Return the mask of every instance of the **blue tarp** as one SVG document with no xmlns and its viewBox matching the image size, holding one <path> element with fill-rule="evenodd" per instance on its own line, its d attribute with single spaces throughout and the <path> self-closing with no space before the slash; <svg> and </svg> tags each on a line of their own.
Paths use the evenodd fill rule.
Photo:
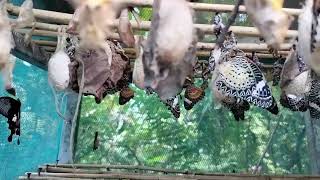
<svg viewBox="0 0 320 180">
<path fill-rule="evenodd" d="M 17 146 L 16 137 L 11 144 L 7 142 L 7 136 L 9 135 L 8 126 L 4 117 L 0 117 L 0 180 L 6 180 L 17 179 L 18 175 L 22 175 L 27 171 L 35 171 L 38 166 L 45 163 L 55 163 L 59 149 L 59 141 L 61 136 L 62 122 L 56 114 L 52 94 L 47 81 L 47 72 L 18 59 L 14 73 L 14 84 L 17 90 L 17 94 L 22 102 L 21 126 L 21 135 L 20 140 L 21 144 Z M 0 86 L 0 95 L 2 96 L 6 95 L 3 89 L 3 84 L 1 81 Z"/>
</svg>

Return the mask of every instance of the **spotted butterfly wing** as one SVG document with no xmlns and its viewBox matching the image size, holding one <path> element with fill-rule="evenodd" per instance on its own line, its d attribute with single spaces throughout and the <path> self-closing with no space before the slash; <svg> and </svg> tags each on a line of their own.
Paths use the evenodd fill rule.
<svg viewBox="0 0 320 180">
<path fill-rule="evenodd" d="M 11 113 L 14 111 L 12 111 L 15 107 L 19 107 L 19 109 L 21 105 L 20 101 L 18 101 L 10 97 L 0 97 L 0 114 L 7 118 L 9 118 L 13 116 Z"/>
<path fill-rule="evenodd" d="M 256 64 L 250 61 L 244 56 L 237 56 L 232 58 L 228 61 L 222 63 L 219 67 L 217 79 L 214 81 L 217 90 L 224 94 L 236 97 L 254 104 L 259 107 L 267 109 L 273 105 L 273 100 L 272 96 L 271 91 L 261 71 Z"/>
<path fill-rule="evenodd" d="M 310 114 L 311 118 L 316 119 L 320 119 L 320 98 L 319 94 L 320 90 L 320 80 L 314 79 L 316 80 L 312 80 L 311 85 L 311 87 L 309 95 L 309 104 Z"/>
<path fill-rule="evenodd" d="M 8 137 L 8 141 L 11 142 L 14 134 L 20 136 L 20 112 L 21 104 L 20 100 L 16 100 L 10 97 L 0 97 L 0 114 L 7 118 L 8 120 L 7 122 L 9 126 L 9 130 L 11 131 L 10 135 Z M 18 140 L 18 144 L 20 144 L 19 138 Z"/>
</svg>

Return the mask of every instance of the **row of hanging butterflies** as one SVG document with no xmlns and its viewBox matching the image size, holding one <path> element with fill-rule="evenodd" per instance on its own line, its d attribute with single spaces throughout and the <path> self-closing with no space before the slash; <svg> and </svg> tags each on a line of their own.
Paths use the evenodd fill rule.
<svg viewBox="0 0 320 180">
<path fill-rule="evenodd" d="M 135 67 L 133 77 L 133 82 L 142 89 L 152 89 L 169 108 L 175 117 L 179 117 L 180 113 L 179 106 L 180 93 L 185 88 L 184 106 L 188 111 L 205 96 L 205 90 L 208 86 L 209 75 L 212 75 L 212 79 L 211 88 L 216 101 L 226 107 L 233 113 L 236 120 L 244 119 L 244 112 L 250 109 L 250 104 L 266 109 L 274 114 L 278 114 L 278 109 L 276 101 L 272 96 L 271 90 L 266 81 L 259 67 L 259 63 L 254 55 L 250 58 L 246 57 L 244 53 L 237 47 L 237 41 L 235 35 L 231 32 L 229 32 L 223 45 L 214 49 L 208 62 L 201 70 L 203 82 L 202 87 L 197 87 L 189 80 L 188 76 L 193 77 L 193 73 L 198 70 L 197 66 L 201 66 L 196 56 L 196 44 L 198 40 L 199 30 L 193 28 L 193 12 L 188 6 L 187 2 L 183 0 L 174 2 L 162 0 L 163 1 L 154 1 L 153 8 L 153 15 L 150 34 L 147 40 L 141 43 L 140 54 L 135 62 Z M 290 24 L 291 19 L 281 9 L 273 6 L 279 2 L 268 1 L 266 3 L 247 0 L 246 5 L 248 14 L 252 17 L 254 24 L 272 23 L 272 25 L 267 27 L 257 27 L 263 29 L 262 34 L 266 33 L 269 35 L 264 37 L 267 43 L 275 49 L 279 48 L 280 43 L 284 40 L 284 36 Z M 214 18 L 214 33 L 218 38 L 225 26 L 219 13 Z M 272 19 L 264 17 L 258 17 L 252 12 L 263 11 L 266 13 L 276 14 L 276 18 Z M 279 31 L 279 25 L 287 27 Z M 175 34 L 172 36 L 167 34 Z"/>
<path fill-rule="evenodd" d="M 147 39 L 139 38 L 135 39 L 128 23 L 120 24 L 119 29 L 120 38 L 127 46 L 134 46 L 137 50 L 137 55 L 132 76 L 133 82 L 138 87 L 152 93 L 156 93 L 162 101 L 166 104 L 176 117 L 179 117 L 179 97 L 182 90 L 186 88 L 184 101 L 185 109 L 190 109 L 205 96 L 204 91 L 209 84 L 208 79 L 209 74 L 213 74 L 210 86 L 217 102 L 228 108 L 237 120 L 244 119 L 244 112 L 249 110 L 251 104 L 265 109 L 274 114 L 278 113 L 277 104 L 254 56 L 249 58 L 237 47 L 236 38 L 232 32 L 228 33 L 223 45 L 215 47 L 207 64 L 199 63 L 196 55 L 198 36 L 202 33 L 194 27 L 193 18 L 193 12 L 186 0 L 154 0 L 153 5 L 153 13 L 150 32 Z M 318 1 L 306 0 L 306 4 L 300 17 L 299 30 L 299 40 L 296 46 L 292 48 L 292 54 L 288 57 L 283 69 L 279 84 L 282 88 L 281 103 L 286 107 L 296 110 L 304 111 L 310 109 L 312 117 L 317 117 L 319 108 L 318 95 L 319 90 L 318 77 L 320 66 L 318 60 L 319 36 L 318 18 L 319 14 Z M 69 0 L 77 8 L 69 27 L 68 32 L 77 31 L 80 38 L 79 47 L 83 49 L 102 49 L 108 56 L 109 69 L 112 65 L 112 46 L 105 39 L 110 38 L 112 34 L 111 27 L 112 22 L 118 17 L 128 19 L 128 7 L 120 1 L 112 0 L 101 0 L 95 1 L 87 0 L 81 1 Z M 293 18 L 282 11 L 283 0 L 244 0 L 247 12 L 254 25 L 258 28 L 266 43 L 272 48 L 276 50 L 284 40 L 286 33 Z M 13 47 L 12 43 L 11 28 L 19 24 L 10 24 L 2 1 L 1 22 L 5 28 L 1 29 L 3 36 L 2 58 L 8 64 L 7 56 Z M 58 50 L 52 59 L 57 59 L 49 64 L 54 65 L 56 60 L 65 59 L 65 63 L 59 64 L 66 67 L 61 75 L 56 70 L 51 76 L 68 76 L 68 66 L 71 62 L 65 54 L 59 54 Z M 120 90 L 120 104 L 124 104 L 134 96 L 134 92 L 125 85 Z M 214 20 L 215 33 L 218 37 L 224 28 L 221 18 L 218 13 Z M 201 87 L 194 86 L 193 75 L 200 69 L 203 82 Z M 69 78 L 62 78 L 62 85 L 68 84 Z M 24 23 L 30 25 L 29 20 L 34 18 L 25 18 Z M 305 84 L 301 85 L 300 78 L 307 79 Z M 291 65 L 290 61 L 295 62 L 295 66 Z M 26 44 L 30 37 L 26 36 Z M 302 65 L 304 60 L 307 65 Z M 288 73 L 293 76 L 287 77 Z M 298 87 L 295 83 L 300 83 Z"/>
<path fill-rule="evenodd" d="M 229 109 L 233 113 L 236 120 L 245 119 L 244 112 L 250 109 L 251 104 L 265 109 L 274 114 L 278 114 L 278 107 L 274 97 L 260 68 L 256 56 L 248 57 L 237 47 L 237 41 L 235 35 L 230 31 L 222 46 L 217 46 L 213 49 L 208 64 L 199 63 L 196 54 L 196 45 L 198 41 L 198 37 L 202 33 L 193 26 L 193 12 L 186 0 L 154 0 L 153 5 L 153 13 L 150 32 L 147 39 L 134 37 L 129 22 L 121 25 L 121 20 L 127 19 L 128 11 L 122 11 L 128 7 L 120 1 L 111 0 L 105 1 L 69 1 L 77 8 L 69 27 L 68 32 L 77 31 L 80 38 L 79 47 L 86 49 L 103 49 L 110 56 L 110 47 L 105 39 L 111 37 L 111 23 L 120 15 L 119 35 L 126 46 L 135 46 L 137 54 L 132 76 L 133 83 L 140 88 L 150 93 L 156 93 L 172 112 L 176 118 L 180 116 L 179 104 L 180 94 L 185 88 L 184 106 L 188 111 L 205 96 L 204 92 L 208 85 L 209 73 L 212 77 L 211 88 L 216 101 Z M 277 50 L 284 39 L 293 18 L 282 10 L 283 0 L 245 0 L 246 11 L 253 23 L 259 30 L 263 38 L 271 49 Z M 318 14 L 317 7 L 318 3 L 308 0 L 300 18 L 299 38 L 303 39 L 298 47 L 303 51 L 297 60 L 299 68 L 299 72 L 308 67 L 317 73 L 318 64 L 316 60 L 318 43 L 317 28 L 317 20 Z M 285 107 L 296 106 L 302 104 L 307 104 L 311 107 L 301 109 L 317 109 L 316 86 L 315 75 L 307 79 L 312 81 L 307 95 L 304 91 L 304 101 L 302 102 L 291 94 L 288 90 L 297 74 L 285 81 L 287 73 L 278 74 L 282 71 L 287 71 L 286 64 L 282 70 L 282 64 L 278 62 L 274 67 L 274 86 L 279 81 L 282 89 L 281 102 Z M 125 85 L 120 91 L 120 104 L 124 104 L 134 97 L 134 91 Z M 219 14 L 214 17 L 214 33 L 218 38 L 225 27 Z M 201 72 L 203 83 L 200 87 L 195 86 L 193 78 L 197 71 Z M 112 65 L 112 58 L 109 56 L 108 63 Z M 306 28 L 311 33 L 304 33 Z M 296 48 L 291 52 L 296 53 Z M 306 66 L 302 64 L 306 60 Z"/>
<path fill-rule="evenodd" d="M 183 28 L 172 29 L 171 19 L 179 22 L 178 15 L 170 11 L 162 11 L 160 7 L 166 7 L 173 4 L 164 1 L 154 2 L 153 9 L 154 9 L 150 35 L 146 41 L 142 44 L 140 52 L 142 55 L 135 61 L 144 68 L 138 73 L 143 73 L 144 80 L 134 78 L 134 83 L 139 84 L 142 89 L 148 87 L 157 93 L 161 99 L 165 101 L 175 116 L 179 118 L 179 94 L 186 87 L 184 103 L 187 110 L 191 109 L 204 95 L 204 91 L 207 86 L 208 76 L 202 76 L 204 84 L 200 89 L 192 84 L 188 86 L 189 80 L 184 78 L 192 73 L 192 67 L 199 62 L 195 56 L 195 48 L 197 32 L 192 26 L 192 13 L 185 1 L 176 2 L 176 7 L 171 5 L 179 14 L 189 18 L 184 18 L 185 22 L 175 25 Z M 263 108 L 276 115 L 279 111 L 276 101 L 259 66 L 258 56 L 247 57 L 237 46 L 237 40 L 233 33 L 229 32 L 222 46 L 218 46 L 212 51 L 208 66 L 202 69 L 202 73 L 209 73 L 208 68 L 212 76 L 211 87 L 216 100 L 232 112 L 236 120 L 245 120 L 244 112 L 250 110 L 250 104 Z M 320 6 L 317 1 L 307 0 L 302 13 L 299 18 L 299 36 L 302 40 L 293 43 L 292 49 L 283 66 L 282 57 L 274 64 L 273 73 L 273 85 L 277 86 L 280 81 L 281 93 L 280 103 L 285 107 L 295 111 L 305 111 L 309 109 L 312 118 L 320 119 L 320 102 L 318 76 L 320 72 L 320 62 L 317 58 L 320 38 L 320 28 L 318 24 Z M 293 18 L 281 10 L 284 1 L 256 1 L 246 0 L 245 3 L 248 15 L 259 30 L 265 41 L 272 49 L 277 50 L 284 39 Z M 217 13 L 213 20 L 215 36 L 219 36 L 224 27 L 221 16 Z M 169 37 L 164 33 L 180 34 L 180 37 Z M 186 31 L 187 27 L 194 31 Z M 177 39 L 186 41 L 178 41 Z M 302 53 L 298 53 L 299 49 Z"/>
</svg>

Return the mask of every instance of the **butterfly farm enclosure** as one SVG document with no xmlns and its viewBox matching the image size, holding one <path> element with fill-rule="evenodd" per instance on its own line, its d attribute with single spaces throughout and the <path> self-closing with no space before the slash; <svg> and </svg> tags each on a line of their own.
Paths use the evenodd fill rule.
<svg viewBox="0 0 320 180">
<path fill-rule="evenodd" d="M 0 70 L 3 76 L 0 103 L 0 165 L 0 179 L 8 180 L 15 179 L 176 179 L 320 179 L 320 91 L 318 41 L 320 2 L 316 0 L 193 0 L 98 0 L 94 1 L 60 0 L 43 1 L 39 0 L 1 0 L 0 5 L 0 41 L 4 44 L 0 49 Z"/>
</svg>

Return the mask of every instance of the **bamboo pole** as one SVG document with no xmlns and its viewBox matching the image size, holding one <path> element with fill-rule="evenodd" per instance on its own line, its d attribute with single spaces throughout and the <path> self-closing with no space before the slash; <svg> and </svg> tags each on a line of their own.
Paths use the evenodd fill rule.
<svg viewBox="0 0 320 180">
<path fill-rule="evenodd" d="M 47 46 L 51 46 L 56 47 L 57 45 L 57 41 L 53 41 L 41 40 L 33 40 L 31 41 L 38 45 Z"/>
<path fill-rule="evenodd" d="M 41 177 L 60 178 L 64 178 L 87 179 L 96 179 L 100 178 L 105 179 L 121 179 L 144 180 L 186 180 L 186 179 L 193 180 L 200 180 L 198 179 L 205 180 L 243 180 L 247 179 L 256 180 L 267 180 L 265 179 L 274 180 L 312 180 L 316 180 L 320 178 L 320 177 L 314 176 L 292 175 L 294 176 L 272 176 L 262 175 L 230 174 L 225 174 L 206 176 L 208 175 L 197 175 L 192 173 L 183 175 L 165 175 L 134 173 L 111 172 L 107 174 L 89 174 L 67 173 L 41 173 Z M 34 178 L 39 177 L 37 173 L 31 173 L 30 178 Z"/>
<path fill-rule="evenodd" d="M 234 9 L 234 5 L 220 4 L 197 3 L 190 3 L 190 7 L 194 9 L 196 11 L 219 12 L 230 12 Z M 153 2 L 153 0 L 121 0 L 125 3 L 132 6 L 143 7 L 151 7 Z M 67 15 L 65 19 L 60 19 L 58 14 L 53 14 L 50 16 L 50 20 L 55 20 L 61 22 L 59 23 L 64 23 L 68 22 L 69 17 L 71 18 L 69 14 L 65 13 L 63 13 Z M 289 14 L 294 16 L 298 16 L 301 12 L 301 9 L 300 9 L 283 8 L 284 11 Z M 8 11 L 17 14 L 19 13 L 19 9 L 15 8 L 18 6 L 13 6 L 12 4 L 8 4 L 7 7 Z M 241 13 L 246 13 L 246 9 L 245 6 L 240 6 L 239 11 Z M 44 10 L 39 10 L 35 9 L 34 12 L 36 14 L 45 14 Z"/>
<path fill-rule="evenodd" d="M 53 177 L 48 177 L 38 176 L 34 176 L 29 178 L 25 176 L 21 176 L 20 175 L 19 180 L 76 180 L 73 178 L 69 178 Z M 83 180 L 92 180 L 94 179 L 82 178 L 80 179 Z"/>
<path fill-rule="evenodd" d="M 47 22 L 54 22 L 60 24 L 68 24 L 71 18 L 72 18 L 72 14 L 58 12 L 52 11 L 43 10 L 39 9 L 33 9 L 33 12 L 36 18 L 39 19 L 44 20 Z M 18 6 L 14 6 L 13 4 L 9 3 L 8 3 L 6 7 L 9 13 L 16 15 L 18 15 L 20 11 L 20 7 Z"/>
<path fill-rule="evenodd" d="M 56 50 L 56 47 L 46 46 L 42 46 L 46 51 L 53 52 Z"/>
<path fill-rule="evenodd" d="M 64 24 L 64 25 L 68 24 L 72 17 L 72 14 L 63 13 L 51 11 L 36 9 L 34 9 L 34 14 L 37 19 L 40 19 L 45 21 L 46 22 L 51 22 L 59 24 Z M 256 36 L 260 36 L 260 34 L 257 28 L 253 27 L 233 26 L 229 28 L 236 34 L 240 35 L 256 37 Z M 142 21 L 139 27 L 136 21 L 131 21 L 132 27 L 137 30 L 149 30 L 151 25 L 151 21 Z M 205 33 L 209 34 L 213 34 L 214 25 L 200 24 L 195 24 L 195 27 L 200 29 L 201 30 Z M 8 12 L 16 15 L 19 14 L 20 8 L 20 7 L 12 5 L 13 4 L 8 4 L 7 6 Z M 287 37 L 290 38 L 296 37 L 298 33 L 296 32 L 298 31 L 290 30 L 287 33 Z M 116 27 L 118 26 L 119 22 L 118 20 L 117 20 L 113 22 L 113 26 Z M 54 28 L 53 26 L 51 27 L 47 27 L 50 28 Z"/>
<path fill-rule="evenodd" d="M 125 52 L 126 55 L 131 59 L 136 59 L 136 55 L 133 48 L 124 48 Z M 200 58 L 208 58 L 210 55 L 211 51 L 208 51 L 200 50 L 196 52 L 196 55 Z M 269 59 L 273 59 L 274 57 L 274 56 L 270 54 L 256 53 L 257 57 L 260 58 Z M 55 52 L 55 48 L 50 47 L 46 46 L 41 46 L 47 51 L 52 53 Z M 251 53 L 245 53 L 246 56 L 251 56 Z"/>
<path fill-rule="evenodd" d="M 259 44 L 253 43 L 238 43 L 237 46 L 240 49 L 246 52 L 250 52 L 254 51 L 257 52 L 262 51 L 261 53 L 269 54 L 268 53 L 268 48 L 267 44 L 263 43 Z M 216 44 L 214 43 L 208 43 L 198 42 L 197 45 L 197 49 L 200 50 L 213 50 Z M 34 34 L 35 35 L 39 35 L 55 37 L 58 35 L 58 32 L 49 31 L 37 30 L 36 30 Z M 36 44 L 44 46 L 51 46 L 56 47 L 57 43 L 56 41 L 37 40 L 33 40 Z M 283 43 L 285 44 L 281 44 L 280 49 L 281 49 L 280 54 L 288 54 L 288 52 L 290 49 L 292 45 L 289 43 Z M 28 31 L 26 30 L 18 30 L 18 32 L 25 33 Z M 130 50 L 134 53 L 134 51 L 131 47 L 129 51 L 128 49 L 128 52 L 130 52 Z"/>
<path fill-rule="evenodd" d="M 234 8 L 234 5 L 221 4 L 217 4 L 199 3 L 190 3 L 190 7 L 194 9 L 195 11 L 199 11 L 218 12 L 232 12 Z M 122 0 L 126 3 L 132 6 L 143 7 L 151 7 L 153 2 L 153 0 Z M 283 8 L 284 11 L 289 14 L 294 16 L 298 16 L 301 12 L 301 9 L 297 9 Z M 246 13 L 246 9 L 245 6 L 241 5 L 239 8 L 239 12 L 242 13 Z"/>
<path fill-rule="evenodd" d="M 56 41 L 38 40 L 31 40 L 36 44 L 42 46 L 46 46 L 51 47 L 49 46 L 55 47 L 57 46 L 57 42 Z M 253 49 L 248 48 L 250 49 L 243 48 L 243 51 L 246 52 L 251 52 L 255 51 L 256 53 L 260 55 L 264 54 L 266 55 L 270 55 L 270 52 L 269 52 L 264 49 L 263 50 L 256 48 L 252 45 L 250 44 L 251 45 L 247 47 L 253 46 Z M 213 49 L 214 45 L 215 44 L 203 43 L 198 43 L 198 48 L 199 50 L 203 50 L 205 49 L 209 50 Z M 287 56 L 288 55 L 290 51 L 288 51 L 282 50 L 284 51 L 279 51 L 278 54 L 285 56 Z M 240 43 L 239 45 L 243 47 L 248 43 Z M 284 44 L 283 43 L 283 47 L 286 48 L 287 45 L 289 46 L 289 44 Z M 256 47 L 264 48 L 262 47 L 264 46 L 260 44 L 260 45 Z M 210 44 L 206 47 L 204 47 L 203 44 Z M 129 53 L 129 52 L 130 51 L 126 52 Z M 131 52 L 134 53 L 136 52 Z M 267 56 L 270 57 L 272 56 Z"/>
<path fill-rule="evenodd" d="M 57 177 L 64 178 L 82 178 L 92 179 L 99 178 L 110 179 L 114 178 L 119 179 L 161 179 L 165 180 L 172 179 L 197 179 L 218 180 L 228 179 L 235 180 L 254 179 L 263 180 L 267 179 L 274 180 L 289 180 L 293 180 L 297 179 L 302 180 L 306 179 L 311 180 L 315 180 L 320 178 L 320 176 L 311 176 L 297 175 L 279 176 L 273 175 L 269 176 L 265 176 L 249 174 L 227 174 L 204 172 L 195 172 L 185 171 L 170 169 L 165 169 L 142 166 L 124 165 L 113 165 L 91 164 L 48 164 L 44 166 L 40 166 L 41 169 L 40 176 L 36 173 L 30 173 L 30 178 L 43 177 L 48 178 L 46 177 L 57 178 Z M 127 170 L 127 172 L 122 172 L 117 170 Z M 26 177 L 22 177 L 18 179 L 23 179 Z M 135 171 L 135 173 L 130 172 L 128 171 Z M 159 172 L 165 175 L 158 174 Z M 138 169 L 141 172 L 137 172 Z"/>
</svg>

